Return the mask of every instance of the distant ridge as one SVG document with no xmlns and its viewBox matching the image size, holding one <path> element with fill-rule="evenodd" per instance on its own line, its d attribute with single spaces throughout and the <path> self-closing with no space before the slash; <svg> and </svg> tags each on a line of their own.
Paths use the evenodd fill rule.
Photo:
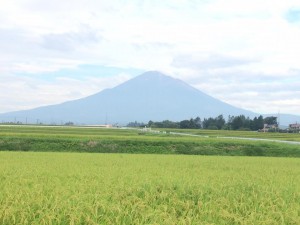
<svg viewBox="0 0 300 225">
<path fill-rule="evenodd" d="M 177 121 L 198 116 L 201 118 L 214 117 L 223 114 L 226 119 L 228 115 L 244 115 L 253 117 L 259 114 L 250 111 L 235 107 L 212 97 L 206 94 L 182 81 L 163 74 L 157 71 L 149 71 L 138 76 L 111 89 L 106 89 L 93 95 L 77 100 L 70 101 L 60 104 L 35 108 L 35 109 L 0 114 L 1 121 L 12 121 L 16 120 L 24 123 L 27 117 L 27 123 L 33 123 L 40 122 L 49 124 L 53 123 L 58 124 L 71 121 L 77 124 L 103 124 L 107 123 L 114 124 L 126 124 L 131 121 L 146 122 L 150 120 L 158 121 L 165 120 L 170 120 Z"/>
</svg>

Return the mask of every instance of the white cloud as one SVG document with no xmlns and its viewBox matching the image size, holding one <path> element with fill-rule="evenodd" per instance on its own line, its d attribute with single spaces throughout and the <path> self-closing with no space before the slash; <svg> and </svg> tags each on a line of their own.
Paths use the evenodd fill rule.
<svg viewBox="0 0 300 225">
<path fill-rule="evenodd" d="M 282 105 L 286 112 L 299 114 L 299 89 L 293 84 L 299 84 L 300 59 L 300 27 L 297 19 L 300 6 L 299 0 L 268 0 L 264 1 L 216 0 L 195 1 L 191 0 L 144 1 L 134 0 L 111 1 L 81 0 L 51 1 L 29 0 L 2 0 L 0 7 L 0 78 L 12 79 L 2 84 L 0 91 L 2 105 L 1 111 L 13 110 L 58 102 L 87 95 L 102 89 L 105 85 L 110 86 L 108 80 L 112 79 L 111 84 L 117 84 L 118 76 L 110 78 L 104 82 L 101 77 L 86 77 L 84 81 L 64 77 L 54 80 L 52 84 L 47 83 L 48 72 L 60 71 L 67 68 L 76 68 L 80 65 L 89 64 L 146 70 L 160 70 L 182 79 L 227 102 L 256 111 L 258 110 L 266 112 Z M 33 83 L 40 92 L 44 89 L 46 93 L 56 90 L 54 94 L 34 96 L 30 87 Z M 22 95 L 22 104 L 16 101 L 18 95 Z M 247 96 L 256 96 L 256 100 L 247 100 Z M 275 91 L 271 88 L 279 86 L 280 91 Z M 263 107 L 271 102 L 274 107 Z M 89 82 L 95 82 L 91 89 Z M 38 75 L 29 77 L 28 73 Z M 57 91 L 58 87 L 65 91 Z M 267 100 L 260 96 L 268 96 Z"/>
<path fill-rule="evenodd" d="M 241 57 L 235 57 L 216 54 L 205 54 L 201 53 L 201 54 L 192 55 L 192 54 L 181 55 L 174 57 L 173 61 L 171 65 L 180 68 L 186 68 L 198 70 L 216 69 L 229 68 L 246 65 L 256 62 L 258 61 L 253 59 L 248 59 Z"/>
<path fill-rule="evenodd" d="M 0 76 L 0 113 L 4 112 L 27 109 L 45 105 L 61 103 L 63 102 L 80 98 L 90 95 L 107 88 L 111 88 L 126 81 L 131 77 L 127 74 L 121 73 L 113 77 L 93 77 L 88 76 L 83 79 L 85 80 L 73 78 L 60 77 L 47 81 L 35 77 L 10 75 L 4 76 Z"/>
</svg>

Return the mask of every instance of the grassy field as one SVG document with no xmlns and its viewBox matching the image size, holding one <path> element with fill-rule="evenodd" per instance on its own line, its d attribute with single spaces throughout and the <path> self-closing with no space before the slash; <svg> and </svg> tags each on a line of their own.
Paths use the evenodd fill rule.
<svg viewBox="0 0 300 225">
<path fill-rule="evenodd" d="M 300 161 L 296 158 L 238 157 L 166 155 L 65 153 L 4 152 L 0 152 L 0 224 L 8 225 L 15 224 L 273 224 L 299 224 L 300 218 Z"/>
<path fill-rule="evenodd" d="M 91 138 L 95 137 L 99 138 L 103 137 L 103 138 L 107 137 L 111 138 L 122 137 L 136 137 L 138 132 L 134 129 L 114 129 L 98 128 L 86 127 L 48 126 L 25 126 L 27 125 L 19 126 L 0 126 L 0 135 L 15 136 L 21 136 L 21 137 L 25 135 L 30 136 L 30 135 L 47 136 L 74 137 L 72 138 L 81 137 L 86 137 Z M 160 131 L 173 132 L 186 133 L 207 136 L 212 137 L 247 137 L 251 138 L 272 139 L 277 140 L 296 141 L 300 141 L 300 133 L 281 133 L 269 132 L 241 131 L 219 130 L 193 129 L 155 129 Z"/>
<path fill-rule="evenodd" d="M 187 134 L 209 135 L 209 138 L 175 135 L 164 133 L 144 133 L 139 130 L 60 127 L 0 126 L 0 224 L 8 225 L 15 224 L 300 224 L 300 159 L 290 157 L 300 157 L 300 145 L 258 141 L 221 139 L 217 136 L 234 137 L 250 137 L 299 141 L 299 134 L 266 134 L 250 132 L 238 132 L 195 130 L 184 130 Z M 258 157 L 246 157 L 249 156 L 285 156 L 290 158 Z M 136 153 L 134 154 L 90 154 L 92 153 Z M 183 130 L 169 130 L 167 132 L 182 132 Z M 219 156 L 198 156 L 200 155 L 221 155 Z"/>
<path fill-rule="evenodd" d="M 83 152 L 106 153 L 144 153 L 167 154 L 209 155 L 246 156 L 267 156 L 290 157 L 300 157 L 300 145 L 296 145 L 263 141 L 220 139 L 219 136 L 228 137 L 254 137 L 264 139 L 296 141 L 300 141 L 300 134 L 259 133 L 255 132 L 227 131 L 189 130 L 167 130 L 167 133 L 144 133 L 137 130 L 123 129 L 89 128 L 67 127 L 42 127 L 20 126 L 0 126 L 0 151 L 26 151 L 49 152 Z M 167 134 L 171 131 L 202 135 L 208 135 L 208 138 L 173 135 Z"/>
<path fill-rule="evenodd" d="M 177 132 L 181 132 L 199 135 L 204 135 L 212 137 L 243 137 L 250 138 L 271 139 L 277 140 L 294 141 L 299 141 L 300 143 L 300 134 L 298 133 L 285 133 L 271 132 L 267 132 L 245 131 L 241 131 L 221 130 L 216 130 L 196 129 L 160 129 L 163 130 Z"/>
</svg>

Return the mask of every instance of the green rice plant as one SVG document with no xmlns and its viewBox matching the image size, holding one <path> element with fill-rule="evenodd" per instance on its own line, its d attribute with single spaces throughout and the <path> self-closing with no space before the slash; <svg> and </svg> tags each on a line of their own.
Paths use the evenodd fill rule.
<svg viewBox="0 0 300 225">
<path fill-rule="evenodd" d="M 80 152 L 103 153 L 109 153 L 172 154 L 205 155 L 250 156 L 265 156 L 288 157 L 300 157 L 300 144 L 296 145 L 263 141 L 258 141 L 227 139 L 216 138 L 220 134 L 227 137 L 233 136 L 242 137 L 252 137 L 260 135 L 260 138 L 280 139 L 283 138 L 273 134 L 266 136 L 262 133 L 252 132 L 218 131 L 196 130 L 184 130 L 184 132 L 189 132 L 192 134 L 209 135 L 209 138 L 193 136 L 187 136 L 173 135 L 169 133 L 144 133 L 144 135 L 138 135 L 142 131 L 130 129 L 82 128 L 74 127 L 42 127 L 20 126 L 0 126 L 0 151 L 19 151 L 60 152 Z M 295 138 L 297 134 L 277 134 L 280 135 L 285 135 L 284 140 Z"/>
<path fill-rule="evenodd" d="M 300 162 L 298 158 L 240 157 L 169 155 L 106 154 L 72 153 L 0 152 L 0 224 L 122 224 L 299 224 L 300 218 Z"/>
</svg>

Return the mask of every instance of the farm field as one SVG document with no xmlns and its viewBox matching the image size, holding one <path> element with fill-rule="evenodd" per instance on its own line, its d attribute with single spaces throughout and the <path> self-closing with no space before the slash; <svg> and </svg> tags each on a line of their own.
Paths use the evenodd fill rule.
<svg viewBox="0 0 300 225">
<path fill-rule="evenodd" d="M 10 225 L 15 224 L 299 224 L 300 218 L 300 161 L 296 158 L 241 157 L 202 156 L 130 154 L 55 153 L 19 152 L 0 152 L 0 224 Z"/>
<path fill-rule="evenodd" d="M 163 133 L 156 133 L 144 132 L 134 129 L 118 129 L 96 128 L 60 127 L 18 126 L 0 126 L 0 151 L 25 151 L 48 152 L 83 152 L 106 153 L 144 153 L 167 154 L 209 155 L 248 156 L 267 156 L 290 157 L 300 157 L 300 144 L 295 144 L 277 143 L 269 141 L 259 141 L 227 139 L 222 139 L 217 137 L 251 137 L 263 139 L 293 141 L 300 142 L 300 134 L 256 133 L 258 132 L 224 131 L 194 130 L 167 130 Z M 205 135 L 210 137 L 199 137 L 176 135 L 168 134 L 172 132 L 184 132 L 190 134 Z"/>
<path fill-rule="evenodd" d="M 188 133 L 197 135 L 201 135 L 213 137 L 242 137 L 249 138 L 270 139 L 275 140 L 292 141 L 299 141 L 300 143 L 300 134 L 298 133 L 283 133 L 271 132 L 267 132 L 245 131 L 240 131 L 220 130 L 216 130 L 196 129 L 160 129 L 163 130 L 176 132 L 183 133 Z"/>
<path fill-rule="evenodd" d="M 168 134 L 172 130 L 162 133 L 147 133 L 131 129 L 113 129 L 66 127 L 0 126 L 0 224 L 8 225 L 13 224 L 300 224 L 300 160 L 300 145 L 245 140 L 219 139 L 217 131 L 184 130 L 185 133 L 205 135 L 209 134 L 209 138 L 175 135 Z M 278 140 L 298 140 L 297 134 L 290 134 L 283 137 L 268 134 L 267 138 Z M 249 137 L 251 132 L 232 132 L 227 132 L 227 136 Z"/>
<path fill-rule="evenodd" d="M 0 135 L 13 135 L 18 136 L 31 135 L 38 134 L 39 136 L 46 135 L 50 135 L 76 137 L 91 136 L 89 137 L 97 136 L 99 139 L 99 135 L 104 136 L 114 137 L 123 136 L 136 136 L 137 132 L 136 129 L 132 129 L 112 128 L 112 129 L 92 127 L 61 126 L 43 126 L 11 125 L 0 125 Z M 212 137 L 244 137 L 266 139 L 278 140 L 293 141 L 300 141 L 300 133 L 285 133 L 267 132 L 243 131 L 217 130 L 195 129 L 177 129 L 163 128 L 153 129 L 153 130 L 170 132 L 187 133 L 191 134 L 207 136 Z"/>
</svg>

